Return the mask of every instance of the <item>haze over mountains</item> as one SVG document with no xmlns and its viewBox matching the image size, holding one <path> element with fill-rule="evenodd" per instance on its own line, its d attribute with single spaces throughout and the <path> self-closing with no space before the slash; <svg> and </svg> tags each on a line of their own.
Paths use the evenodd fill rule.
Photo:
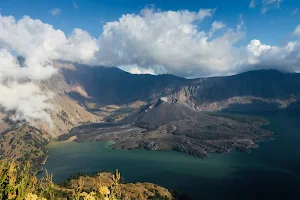
<svg viewBox="0 0 300 200">
<path fill-rule="evenodd" d="M 273 70 L 264 70 L 252 71 L 232 76 L 217 77 L 193 79 L 187 79 L 168 74 L 154 76 L 156 75 L 143 74 L 137 75 L 128 73 L 117 68 L 95 67 L 68 62 L 56 61 L 53 65 L 60 71 L 47 80 L 40 83 L 42 87 L 55 93 L 56 97 L 54 99 L 56 105 L 60 105 L 62 111 L 67 113 L 65 122 L 70 121 L 69 127 L 75 126 L 78 122 L 79 123 L 107 120 L 108 116 L 114 116 L 114 118 L 122 119 L 132 111 L 157 100 L 164 96 L 170 102 L 174 101 L 186 104 L 197 111 L 218 111 L 226 109 L 265 109 L 269 110 L 280 109 L 285 109 L 292 106 L 296 107 L 300 96 L 300 74 L 292 73 L 284 73 Z M 62 129 L 64 133 L 69 129 Z M 76 110 L 76 114 L 72 113 Z M 63 133 L 56 133 L 59 135 Z"/>
<path fill-rule="evenodd" d="M 116 68 L 92 67 L 81 64 L 61 61 L 55 61 L 54 65 L 58 72 L 48 79 L 38 82 L 44 94 L 51 92 L 53 97 L 46 103 L 54 108 L 46 110 L 52 120 L 50 125 L 40 120 L 32 120 L 28 127 L 27 122 L 23 121 L 29 131 L 20 133 L 16 122 L 10 120 L 13 113 L 3 111 L 1 115 L 2 123 L 1 122 L 2 141 L 9 149 L 1 152 L 3 157 L 13 155 L 17 159 L 24 160 L 24 155 L 28 156 L 32 148 L 25 142 L 21 152 L 8 143 L 13 135 L 20 137 L 17 141 L 29 136 L 37 144 L 36 148 L 41 152 L 29 157 L 38 161 L 43 160 L 46 156 L 44 147 L 40 145 L 40 137 L 35 137 L 38 128 L 43 134 L 43 138 L 54 138 L 67 133 L 73 128 L 80 125 L 96 122 L 113 121 L 121 121 L 133 112 L 137 111 L 146 106 L 153 104 L 162 98 L 167 105 L 182 105 L 194 111 L 212 111 L 250 109 L 266 110 L 297 108 L 300 95 L 300 75 L 293 73 L 283 73 L 272 70 L 265 70 L 253 71 L 231 76 L 191 79 L 187 79 L 166 74 L 157 76 L 144 74 L 138 75 L 131 74 Z M 154 109 L 150 118 L 167 116 L 172 113 L 166 113 L 161 116 L 160 109 Z M 225 151 L 214 147 L 211 151 Z M 247 144 L 246 148 L 252 146 L 251 142 Z M 205 156 L 202 150 L 197 153 Z M 137 119 L 131 122 L 138 123 Z M 269 136 L 269 132 L 263 135 Z M 179 116 L 184 112 L 181 110 Z M 171 111 L 172 107 L 166 110 Z"/>
<path fill-rule="evenodd" d="M 283 73 L 273 70 L 264 70 L 252 71 L 232 76 L 217 77 L 193 79 L 186 79 L 170 75 L 160 75 L 156 76 L 147 74 L 135 75 L 125 72 L 117 68 L 93 67 L 89 67 L 75 63 L 71 68 L 61 68 L 61 74 L 50 79 L 54 81 L 59 76 L 64 77 L 64 82 L 71 86 L 78 85 L 85 93 L 78 96 L 78 92 L 67 91 L 68 95 L 80 101 L 90 101 L 103 106 L 114 104 L 115 105 L 122 105 L 131 103 L 137 101 L 142 101 L 147 102 L 155 100 L 161 97 L 168 97 L 170 100 L 175 99 L 182 103 L 186 103 L 197 110 L 206 111 L 221 110 L 229 107 L 235 104 L 268 103 L 273 105 L 278 108 L 284 108 L 295 102 L 299 99 L 300 89 L 300 75 L 295 73 Z"/>
<path fill-rule="evenodd" d="M 284 199 L 298 189 L 300 161 L 297 149 L 300 139 L 300 59 L 300 45 L 299 2 L 280 0 L 234 0 L 229 2 L 217 0 L 153 1 L 98 0 L 34 1 L 2 1 L 0 7 L 0 178 L 4 181 L 0 197 L 33 196 L 50 199 L 56 197 L 84 199 L 97 197 L 128 199 L 180 199 L 181 191 L 192 194 L 194 199 Z M 73 176 L 62 186 L 52 184 L 52 176 L 46 173 L 45 184 L 35 184 L 36 178 L 27 176 L 30 171 L 38 176 L 44 167 L 61 181 L 73 173 L 120 169 L 127 182 L 150 181 L 167 188 L 161 188 L 153 184 L 123 184 L 119 188 L 120 174 L 104 173 L 89 177 Z M 14 165 L 18 168 L 12 176 L 7 176 L 5 172 L 10 172 Z M 106 176 L 108 185 L 102 185 L 101 175 Z M 31 183 L 36 186 L 23 191 Z M 44 195 L 44 185 L 49 195 Z M 93 180 L 99 178 L 99 185 Z M 24 168 L 25 174 L 18 169 Z M 231 155 L 215 155 L 227 153 Z"/>
</svg>

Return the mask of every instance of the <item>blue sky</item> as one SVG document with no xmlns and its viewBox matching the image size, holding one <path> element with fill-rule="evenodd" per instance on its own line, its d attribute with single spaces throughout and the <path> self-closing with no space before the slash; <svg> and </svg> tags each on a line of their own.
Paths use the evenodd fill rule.
<svg viewBox="0 0 300 200">
<path fill-rule="evenodd" d="M 51 60 L 60 59 L 92 65 L 111 66 L 116 66 L 131 73 L 149 73 L 153 74 L 170 73 L 175 75 L 189 78 L 210 76 L 229 75 L 257 69 L 274 69 L 291 72 L 300 72 L 300 0 L 171 0 L 62 0 L 58 1 L 50 0 L 0 0 L 1 15 L 0 20 L 0 52 L 7 63 L 11 62 L 13 57 L 20 55 L 26 58 L 27 64 L 36 67 L 36 72 L 42 72 Z"/>
<path fill-rule="evenodd" d="M 71 33 L 74 28 L 80 28 L 89 32 L 92 36 L 97 37 L 102 33 L 102 26 L 105 22 L 117 20 L 124 14 L 139 13 L 144 8 L 153 5 L 157 8 L 163 11 L 172 10 L 181 10 L 186 9 L 190 11 L 197 11 L 201 8 L 217 8 L 213 19 L 208 19 L 200 25 L 203 27 L 208 27 L 215 20 L 221 21 L 228 25 L 235 25 L 238 21 L 240 15 L 242 15 L 247 28 L 247 34 L 241 43 L 247 43 L 252 39 L 259 39 L 264 43 L 272 45 L 279 45 L 287 42 L 287 40 L 294 39 L 290 34 L 298 23 L 300 23 L 300 14 L 295 12 L 300 8 L 300 2 L 296 0 L 285 0 L 281 3 L 280 8 L 271 8 L 264 14 L 261 13 L 262 3 L 258 0 L 256 8 L 249 8 L 250 0 L 233 0 L 229 1 L 225 0 L 151 0 L 77 0 L 75 1 L 69 0 L 0 0 L 0 6 L 2 15 L 11 15 L 18 19 L 25 15 L 27 15 L 34 19 L 39 19 L 46 23 L 52 24 L 56 28 L 63 30 L 67 35 Z M 52 16 L 49 11 L 56 8 L 60 9 L 61 13 L 56 16 Z M 77 8 L 73 5 L 77 4 Z"/>
</svg>

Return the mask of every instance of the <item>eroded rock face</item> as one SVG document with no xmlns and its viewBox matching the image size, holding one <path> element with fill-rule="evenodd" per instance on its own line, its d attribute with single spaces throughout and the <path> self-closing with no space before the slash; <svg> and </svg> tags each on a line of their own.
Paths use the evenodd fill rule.
<svg viewBox="0 0 300 200">
<path fill-rule="evenodd" d="M 50 79 L 40 82 L 39 84 L 43 91 L 47 92 L 51 91 L 54 96 L 49 103 L 53 105 L 54 109 L 49 111 L 48 111 L 50 115 L 52 120 L 52 124 L 50 125 L 42 121 L 36 121 L 30 124 L 42 130 L 47 132 L 54 138 L 65 133 L 69 132 L 73 127 L 84 124 L 94 122 L 103 121 L 103 117 L 95 115 L 88 111 L 86 107 L 76 100 L 72 98 L 67 94 L 71 93 L 75 93 L 84 98 L 89 98 L 89 97 L 84 88 L 78 84 L 71 84 L 67 82 L 62 72 L 63 69 L 76 70 L 74 64 L 69 62 L 54 61 L 54 67 L 58 69 L 58 73 L 54 75 Z"/>
<path fill-rule="evenodd" d="M 216 116 L 210 116 L 201 112 L 198 112 L 186 105 L 177 102 L 169 103 L 160 99 L 157 102 L 150 104 L 142 109 L 133 113 L 123 120 L 117 123 L 103 123 L 83 126 L 75 128 L 68 134 L 59 137 L 60 140 L 66 140 L 73 136 L 77 136 L 76 141 L 80 142 L 91 141 L 104 141 L 102 142 L 114 141 L 115 143 L 111 145 L 113 148 L 134 149 L 146 148 L 152 150 L 174 150 L 204 158 L 208 156 L 207 153 L 212 152 L 225 153 L 233 150 L 246 151 L 252 148 L 257 148 L 256 141 L 270 139 L 272 134 L 270 131 L 261 128 L 258 126 L 267 123 L 265 119 L 243 116 L 234 116 L 230 115 Z"/>
<path fill-rule="evenodd" d="M 231 76 L 194 79 L 185 79 L 170 75 L 161 75 L 157 76 L 149 75 L 133 75 L 116 68 L 92 67 L 75 64 L 66 64 L 66 67 L 60 63 L 60 73 L 70 88 L 66 89 L 65 84 L 61 83 L 61 87 L 66 93 L 75 92 L 81 95 L 81 100 L 92 99 L 100 106 L 114 105 L 121 106 L 129 104 L 137 101 L 150 102 L 161 97 L 165 97 L 170 101 L 176 99 L 179 103 L 184 103 L 199 111 L 212 111 L 228 109 L 236 105 L 249 105 L 259 103 L 274 105 L 271 109 L 280 109 L 288 107 L 292 103 L 298 101 L 300 96 L 300 74 L 283 73 L 272 70 L 265 70 L 253 71 Z"/>
<path fill-rule="evenodd" d="M 38 121 L 33 124 L 36 127 L 49 133 L 54 138 L 65 133 L 69 132 L 73 127 L 84 124 L 102 121 L 102 118 L 95 115 L 87 111 L 84 107 L 80 105 L 75 101 L 69 98 L 68 96 L 64 95 L 56 95 L 52 101 L 53 104 L 55 108 L 50 114 L 51 116 L 52 122 L 51 126 L 41 121 Z"/>
</svg>

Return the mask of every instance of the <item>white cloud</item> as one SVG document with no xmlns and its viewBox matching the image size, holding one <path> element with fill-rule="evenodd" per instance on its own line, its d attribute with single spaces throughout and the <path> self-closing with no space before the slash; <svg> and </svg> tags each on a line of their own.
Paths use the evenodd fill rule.
<svg viewBox="0 0 300 200">
<path fill-rule="evenodd" d="M 29 121 L 36 119 L 41 119 L 49 122 L 50 115 L 46 113 L 50 107 L 47 101 L 51 96 L 40 91 L 36 82 L 49 78 L 57 71 L 52 64 L 52 60 L 57 59 L 62 59 L 81 62 L 89 62 L 89 59 L 93 59 L 94 52 L 98 48 L 95 40 L 85 31 L 78 29 L 74 30 L 70 37 L 67 38 L 61 30 L 54 29 L 51 25 L 43 23 L 39 20 L 34 20 L 27 16 L 17 21 L 11 16 L 6 17 L 0 15 L 0 94 L 6 97 L 0 100 L 0 106 L 9 112 L 14 112 L 13 119 L 23 119 Z M 22 67 L 15 56 L 19 55 L 25 58 L 25 62 Z"/>
<path fill-rule="evenodd" d="M 71 35 L 65 42 L 58 50 L 60 53 L 60 57 L 61 57 L 66 60 L 77 62 L 83 62 L 88 63 L 92 60 L 94 59 L 94 53 L 99 50 L 96 39 L 92 37 L 91 37 L 89 33 L 83 30 L 79 29 L 74 29 Z"/>
<path fill-rule="evenodd" d="M 237 47 L 237 43 L 242 39 L 246 31 L 245 25 L 241 15 L 239 24 L 234 28 L 230 28 L 223 23 L 216 21 L 212 23 L 210 30 L 203 30 L 201 21 L 213 15 L 216 9 L 205 9 L 198 12 L 182 11 L 157 11 L 153 9 L 143 9 L 140 14 L 131 14 L 123 15 L 119 20 L 106 23 L 103 27 L 103 32 L 98 39 L 93 38 L 88 32 L 76 28 L 68 38 L 64 32 L 38 20 L 34 20 L 27 16 L 19 20 L 15 20 L 12 16 L 0 16 L 0 95 L 7 97 L 0 99 L 0 105 L 8 112 L 14 112 L 13 119 L 17 119 L 31 121 L 37 119 L 41 119 L 49 122 L 50 116 L 48 112 L 52 107 L 48 102 L 51 96 L 40 90 L 36 83 L 52 76 L 56 71 L 52 64 L 52 60 L 59 59 L 97 65 L 114 66 L 128 66 L 127 71 L 134 73 L 148 73 L 152 74 L 169 73 L 185 77 L 194 77 L 233 74 L 253 69 L 262 69 L 266 68 L 290 71 L 300 71 L 300 41 L 290 42 L 283 46 L 272 46 L 264 44 L 259 40 L 252 40 L 248 45 Z M 25 63 L 21 66 L 16 58 L 19 54 L 25 58 Z M 293 32 L 298 34 L 298 28 Z"/>
<path fill-rule="evenodd" d="M 221 29 L 225 27 L 225 25 L 221 22 L 214 21 L 212 25 L 212 29 L 215 30 Z"/>
<path fill-rule="evenodd" d="M 256 7 L 256 3 L 255 0 L 251 0 L 249 4 L 249 8 L 255 8 Z"/>
<path fill-rule="evenodd" d="M 62 12 L 63 11 L 59 8 L 55 8 L 51 10 L 50 9 L 50 14 L 53 16 L 57 16 L 61 14 Z"/>
<path fill-rule="evenodd" d="M 300 35 L 300 23 L 295 29 L 293 33 L 295 35 Z"/>
<path fill-rule="evenodd" d="M 223 22 L 214 21 L 211 26 L 211 29 L 209 33 L 209 37 L 210 37 L 216 32 L 221 29 L 225 28 L 226 27 L 225 24 L 221 23 Z"/>
<path fill-rule="evenodd" d="M 281 47 L 277 46 L 271 46 L 263 44 L 258 40 L 252 40 L 248 46 L 249 60 L 249 64 L 248 69 L 275 69 L 283 71 L 294 72 L 300 70 L 300 41 L 293 42 L 289 42 L 284 46 Z"/>
<path fill-rule="evenodd" d="M 272 9 L 279 9 L 281 6 L 281 2 L 282 4 L 283 0 L 262 0 L 262 4 L 261 13 L 264 14 L 269 10 Z"/>
<path fill-rule="evenodd" d="M 11 116 L 13 120 L 21 120 L 31 121 L 36 119 L 40 119 L 51 125 L 51 118 L 47 111 L 54 109 L 52 105 L 46 102 L 51 96 L 51 94 L 46 94 L 39 89 L 35 84 L 31 83 L 12 83 L 5 85 L 0 85 L 1 96 L 6 98 L 0 98 L 0 104 L 4 107 L 6 112 L 14 112 L 14 115 Z"/>
<path fill-rule="evenodd" d="M 151 69 L 145 69 L 138 67 L 134 67 L 132 68 L 128 71 L 132 74 L 150 74 L 155 75 L 155 72 Z"/>
<path fill-rule="evenodd" d="M 262 44 L 260 40 L 252 40 L 248 45 L 237 47 L 236 43 L 242 39 L 245 33 L 246 29 L 242 16 L 240 16 L 240 22 L 235 28 L 231 28 L 220 22 L 215 21 L 211 26 L 210 31 L 201 30 L 201 20 L 197 20 L 198 13 L 186 11 L 171 11 L 165 12 L 149 9 L 138 15 L 123 15 L 118 21 L 110 22 L 104 25 L 103 32 L 99 39 L 99 45 L 100 49 L 96 54 L 96 59 L 98 64 L 109 66 L 119 66 L 124 65 L 137 66 L 137 69 L 133 68 L 132 72 L 140 73 L 140 69 L 151 69 L 156 74 L 160 74 L 157 69 L 163 69 L 168 73 L 186 77 L 195 77 L 233 74 L 254 69 L 277 69 L 285 71 L 299 71 L 300 56 L 299 41 L 295 42 L 290 42 L 283 46 L 271 46 L 266 44 Z M 216 36 L 215 31 L 222 29 Z"/>
<path fill-rule="evenodd" d="M 149 68 L 153 69 L 159 66 L 163 66 L 170 73 L 182 76 L 204 76 L 213 73 L 221 73 L 228 70 L 228 66 L 235 65 L 241 61 L 237 59 L 241 51 L 233 47 L 233 44 L 239 41 L 244 35 L 243 30 L 237 30 L 229 28 L 220 37 L 210 38 L 210 34 L 203 31 L 197 24 L 206 17 L 212 16 L 214 9 L 199 10 L 199 12 L 179 11 L 170 11 L 164 12 L 147 9 L 142 11 L 140 15 L 136 15 L 132 14 L 124 15 L 117 21 L 108 23 L 104 25 L 102 34 L 99 39 L 100 50 L 97 53 L 97 62 L 103 65 L 110 66 L 131 65 L 135 64 L 143 68 Z M 224 26 L 219 23 L 215 23 L 215 29 Z"/>
<path fill-rule="evenodd" d="M 254 64 L 252 65 L 259 64 L 260 62 L 259 58 L 262 53 L 266 50 L 268 50 L 272 48 L 271 46 L 260 44 L 262 43 L 258 40 L 252 40 L 248 45 L 247 47 L 249 54 L 248 60 L 249 64 Z"/>
</svg>

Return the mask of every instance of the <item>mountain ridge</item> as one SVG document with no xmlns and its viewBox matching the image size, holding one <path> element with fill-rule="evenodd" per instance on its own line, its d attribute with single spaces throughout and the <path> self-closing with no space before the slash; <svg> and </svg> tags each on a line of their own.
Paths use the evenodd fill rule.
<svg viewBox="0 0 300 200">
<path fill-rule="evenodd" d="M 47 80 L 41 81 L 39 85 L 42 91 L 54 93 L 54 98 L 48 102 L 53 105 L 54 110 L 48 111 L 54 125 L 51 127 L 38 119 L 29 124 L 41 131 L 41 136 L 47 140 L 67 134 L 76 127 L 86 124 L 108 121 L 122 122 L 129 119 L 133 113 L 138 111 L 142 108 L 153 105 L 159 100 L 162 107 L 167 107 L 163 116 L 159 111 L 153 113 L 151 118 L 163 121 L 162 116 L 169 122 L 168 111 L 176 117 L 182 115 L 182 108 L 180 114 L 176 114 L 177 105 L 182 105 L 202 115 L 201 111 L 215 111 L 243 109 L 265 109 L 276 110 L 300 107 L 299 103 L 300 91 L 300 74 L 284 73 L 271 70 L 263 70 L 248 72 L 231 76 L 187 79 L 168 74 L 162 75 L 136 75 L 125 72 L 118 68 L 94 67 L 76 63 L 58 61 L 54 61 L 54 66 L 59 72 Z M 21 161 L 32 148 L 23 149 L 24 156 L 15 151 L 13 146 L 9 142 L 12 134 L 18 142 L 25 134 L 16 126 L 19 122 L 11 124 L 7 122 L 9 114 L 1 110 L 0 115 L 1 120 L 0 129 L 1 143 L 7 147 L 11 155 L 17 155 L 14 159 Z M 144 117 L 143 120 L 133 120 L 138 125 L 132 130 L 139 131 L 145 128 L 151 130 L 159 129 L 161 131 L 175 129 L 173 125 L 165 127 L 160 123 L 145 123 L 148 119 Z M 141 144 L 153 149 L 158 148 L 155 142 Z M 4 135 L 6 130 L 10 130 L 9 137 Z M 171 147 L 162 143 L 162 149 Z M 203 149 L 197 153 L 204 157 Z M 43 152 L 43 148 L 38 147 L 38 151 Z M 179 151 L 186 151 L 185 147 Z M 41 159 L 45 156 L 41 154 Z M 37 164 L 37 169 L 41 166 Z M 30 134 L 35 133 L 31 130 Z"/>
<path fill-rule="evenodd" d="M 291 103 L 299 100 L 300 92 L 300 74 L 294 73 L 284 73 L 274 70 L 259 70 L 246 72 L 230 76 L 225 76 L 191 79 L 187 79 L 168 74 L 164 75 L 135 75 L 128 73 L 116 68 L 96 67 L 91 67 L 73 64 L 77 70 L 69 69 L 65 69 L 61 72 L 69 84 L 79 83 L 86 91 L 89 96 L 95 100 L 101 106 L 112 104 L 119 105 L 127 104 L 139 100 L 149 102 L 164 96 L 180 101 L 189 105 L 199 111 L 212 111 L 221 110 L 228 107 L 228 105 L 233 104 L 250 103 L 256 100 L 268 103 L 273 103 L 278 104 L 278 107 L 286 107 Z M 91 79 L 85 82 L 84 77 Z"/>
</svg>

